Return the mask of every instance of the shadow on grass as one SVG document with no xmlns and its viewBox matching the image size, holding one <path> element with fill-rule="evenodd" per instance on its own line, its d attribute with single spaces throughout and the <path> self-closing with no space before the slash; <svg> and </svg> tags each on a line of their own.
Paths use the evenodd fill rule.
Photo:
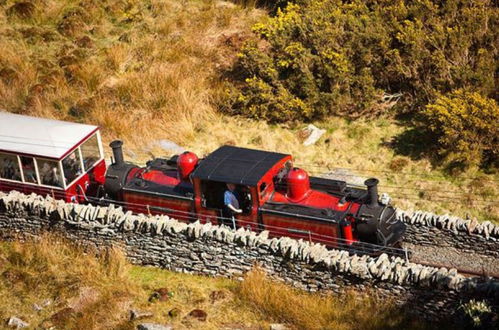
<svg viewBox="0 0 499 330">
<path fill-rule="evenodd" d="M 407 129 L 392 139 L 387 145 L 389 147 L 393 149 L 397 154 L 408 157 L 414 160 L 418 160 L 424 158 L 429 158 L 434 166 L 438 161 L 436 151 L 436 138 L 424 127 L 420 125 L 406 125 Z"/>
</svg>

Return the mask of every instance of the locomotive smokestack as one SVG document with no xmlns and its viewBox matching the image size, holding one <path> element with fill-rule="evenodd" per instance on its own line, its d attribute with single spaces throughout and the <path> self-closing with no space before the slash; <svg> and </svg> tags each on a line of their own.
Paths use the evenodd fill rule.
<svg viewBox="0 0 499 330">
<path fill-rule="evenodd" d="M 120 166 L 124 164 L 124 158 L 122 148 L 123 142 L 120 140 L 115 140 L 110 143 L 110 147 L 112 148 L 114 160 L 114 165 Z"/>
<path fill-rule="evenodd" d="M 367 187 L 368 192 L 369 196 L 369 205 L 374 207 L 378 205 L 378 193 L 377 186 L 379 182 L 379 180 L 375 178 L 369 178 L 371 179 L 367 179 L 364 183 Z"/>
</svg>

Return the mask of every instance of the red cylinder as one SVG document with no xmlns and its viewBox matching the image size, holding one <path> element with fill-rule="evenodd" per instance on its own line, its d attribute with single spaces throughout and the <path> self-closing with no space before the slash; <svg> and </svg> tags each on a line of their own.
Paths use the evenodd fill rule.
<svg viewBox="0 0 499 330">
<path fill-rule="evenodd" d="M 191 152 L 187 151 L 181 154 L 180 154 L 177 160 L 177 162 L 178 172 L 181 180 L 188 180 L 189 176 L 195 168 L 198 162 L 198 158 L 197 155 Z"/>
<path fill-rule="evenodd" d="M 309 177 L 306 171 L 298 168 L 292 168 L 289 172 L 287 176 L 287 198 L 293 202 L 298 202 L 302 200 L 307 196 L 310 191 L 310 186 Z"/>
<path fill-rule="evenodd" d="M 351 245 L 353 242 L 353 235 L 351 223 L 348 221 L 346 220 L 341 223 L 343 237 L 345 241 L 346 244 Z"/>
</svg>

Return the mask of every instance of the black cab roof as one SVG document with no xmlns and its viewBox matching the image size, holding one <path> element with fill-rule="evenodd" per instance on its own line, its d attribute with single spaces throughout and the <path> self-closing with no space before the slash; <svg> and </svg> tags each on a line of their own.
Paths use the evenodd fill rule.
<svg viewBox="0 0 499 330">
<path fill-rule="evenodd" d="M 231 146 L 226 145 L 217 149 L 202 160 L 192 174 L 193 178 L 198 178 L 202 180 L 207 180 L 251 186 L 256 186 L 269 170 L 279 162 L 286 158 L 290 158 L 290 155 L 278 153 Z"/>
</svg>

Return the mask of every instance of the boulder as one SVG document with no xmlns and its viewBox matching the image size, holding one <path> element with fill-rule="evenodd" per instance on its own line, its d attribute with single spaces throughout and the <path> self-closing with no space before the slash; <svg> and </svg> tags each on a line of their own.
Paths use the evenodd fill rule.
<svg viewBox="0 0 499 330">
<path fill-rule="evenodd" d="M 137 326 L 137 330 L 171 330 L 174 328 L 170 325 L 165 325 L 154 323 L 142 323 Z"/>
<path fill-rule="evenodd" d="M 171 309 L 168 313 L 169 316 L 173 318 L 174 318 L 178 317 L 181 312 L 182 311 L 178 308 L 175 308 Z"/>
<path fill-rule="evenodd" d="M 303 143 L 304 146 L 309 146 L 315 144 L 326 131 L 327 130 L 317 128 L 315 125 L 311 124 L 310 123 L 307 127 L 302 130 L 301 135 L 306 136 L 306 138 L 304 142 Z"/>
<path fill-rule="evenodd" d="M 270 325 L 269 329 L 272 330 L 286 330 L 290 329 L 290 328 L 283 324 L 270 324 Z"/>
<path fill-rule="evenodd" d="M 18 329 L 25 328 L 29 327 L 29 323 L 26 322 L 19 318 L 15 316 L 11 316 L 13 317 L 10 317 L 7 323 L 8 327 L 11 328 Z"/>
<path fill-rule="evenodd" d="M 153 315 L 153 313 L 148 311 L 142 311 L 134 310 L 130 310 L 130 319 L 131 321 L 145 318 L 152 317 Z"/>
<path fill-rule="evenodd" d="M 200 321 L 206 321 L 207 317 L 207 313 L 203 310 L 199 309 L 193 309 L 188 315 L 189 317 L 194 318 Z"/>
</svg>

